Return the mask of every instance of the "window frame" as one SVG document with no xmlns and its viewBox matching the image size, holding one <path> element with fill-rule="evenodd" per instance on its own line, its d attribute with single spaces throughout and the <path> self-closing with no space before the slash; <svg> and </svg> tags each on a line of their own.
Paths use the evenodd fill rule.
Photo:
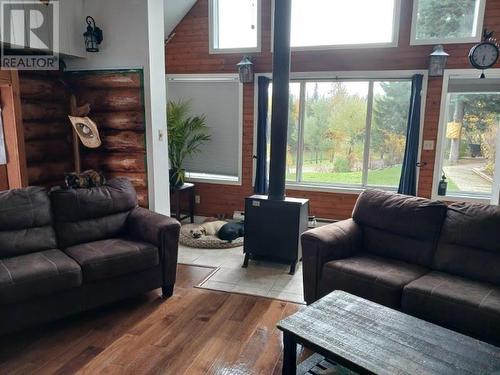
<svg viewBox="0 0 500 375">
<path fill-rule="evenodd" d="M 337 80 L 346 81 L 370 81 L 369 86 L 373 87 L 373 82 L 395 80 L 411 80 L 413 75 L 420 74 L 424 75 L 421 96 L 421 112 L 419 142 L 419 148 L 417 160 L 421 159 L 424 120 L 428 80 L 428 70 L 397 70 L 393 71 L 377 71 L 323 72 L 301 72 L 291 73 L 289 81 L 298 82 L 305 85 L 306 81 L 333 81 Z M 301 171 L 299 163 L 302 159 L 298 154 L 297 159 L 297 180 L 293 182 L 286 180 L 286 190 L 328 192 L 348 194 L 359 194 L 367 188 L 379 188 L 388 191 L 397 191 L 397 187 L 366 185 L 364 179 L 361 185 L 334 184 L 328 183 L 321 183 L 298 181 Z M 254 85 L 254 145 L 253 154 L 256 155 L 257 149 L 256 150 L 258 111 L 258 77 L 263 76 L 272 79 L 272 73 L 258 73 L 256 77 Z M 304 130 L 304 113 L 303 97 L 299 105 L 299 132 Z M 363 170 L 367 167 L 369 160 L 369 155 L 366 151 L 370 146 L 369 142 L 364 142 L 365 151 L 363 157 Z M 365 128 L 371 125 L 372 118 L 368 107 L 367 112 Z M 252 181 L 254 187 L 256 171 L 256 162 L 254 159 Z M 419 180 L 420 170 L 421 169 L 417 168 L 417 186 Z M 303 145 L 304 140 L 302 136 L 298 141 L 299 145 Z M 368 173 L 363 173 L 365 179 L 368 177 Z M 301 94 L 305 94 L 305 90 L 301 90 Z M 367 98 L 367 106 L 370 98 Z M 373 95 L 373 88 L 370 93 Z"/>
<path fill-rule="evenodd" d="M 260 53 L 262 46 L 262 8 L 261 4 L 262 0 L 255 0 L 257 5 L 257 47 L 237 48 L 223 48 L 215 47 L 215 38 L 218 27 L 218 21 L 216 15 L 215 8 L 218 3 L 218 0 L 209 0 L 209 54 L 223 54 L 246 53 Z"/>
<path fill-rule="evenodd" d="M 411 46 L 426 45 L 449 44 L 476 43 L 481 41 L 482 37 L 485 13 L 486 4 L 486 0 L 477 0 L 480 2 L 476 8 L 475 30 L 475 34 L 473 37 L 457 38 L 447 38 L 427 39 L 417 40 L 416 36 L 417 30 L 417 16 L 418 4 L 419 0 L 413 0 L 413 5 L 411 26 L 410 43 Z"/>
<path fill-rule="evenodd" d="M 488 199 L 485 195 L 470 193 L 455 193 L 451 195 L 442 196 L 438 195 L 439 182 L 441 179 L 444 159 L 445 143 L 444 139 L 447 121 L 447 116 L 449 107 L 448 102 L 448 90 L 450 78 L 478 78 L 478 71 L 473 69 L 446 69 L 443 76 L 443 80 L 437 140 L 436 145 L 435 159 L 432 190 L 432 199 L 437 200 L 443 200 L 453 202 L 468 202 L 490 204 L 499 204 L 500 196 L 500 152 L 496 153 L 495 171 L 494 172 L 491 198 Z M 500 78 L 500 69 L 489 69 L 488 76 L 494 78 Z M 497 145 L 499 143 L 500 137 L 497 141 Z"/>
<path fill-rule="evenodd" d="M 218 74 L 165 74 L 167 90 L 167 102 L 169 101 L 168 86 L 168 81 L 182 81 L 221 82 L 238 82 L 238 176 L 229 176 L 217 174 L 199 173 L 186 171 L 186 181 L 203 183 L 227 185 L 233 185 L 242 186 L 243 172 L 242 164 L 243 158 L 243 84 L 240 82 L 238 74 L 228 73 L 222 73 Z"/>
<path fill-rule="evenodd" d="M 391 42 L 381 43 L 373 43 L 351 44 L 329 45 L 305 46 L 291 47 L 291 52 L 300 51 L 321 51 L 345 49 L 355 49 L 378 48 L 396 48 L 399 44 L 400 25 L 401 17 L 401 4 L 402 0 L 395 0 L 395 9 L 393 19 L 393 39 Z M 274 22 L 275 4 L 275 0 L 272 0 L 272 4 L 271 9 L 272 9 L 271 22 L 271 53 L 274 49 Z"/>
</svg>

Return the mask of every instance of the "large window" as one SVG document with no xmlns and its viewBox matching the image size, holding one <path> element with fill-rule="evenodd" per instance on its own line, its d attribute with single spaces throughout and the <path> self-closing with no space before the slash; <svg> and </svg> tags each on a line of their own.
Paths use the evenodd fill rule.
<svg viewBox="0 0 500 375">
<path fill-rule="evenodd" d="M 452 199 L 474 198 L 497 202 L 498 198 L 498 177 L 495 169 L 499 168 L 497 150 L 499 135 L 498 129 L 500 125 L 500 78 L 490 78 L 479 80 L 476 73 L 474 77 L 450 76 L 447 85 L 440 127 L 441 138 L 438 162 L 435 179 L 435 188 L 437 194 L 439 180 L 445 176 L 448 183 L 446 192 L 440 194 Z"/>
<path fill-rule="evenodd" d="M 411 79 L 396 79 L 303 80 L 292 82 L 290 88 L 290 106 L 288 135 L 287 180 L 288 185 L 303 185 L 307 186 L 349 188 L 379 187 L 391 190 L 396 189 L 399 184 L 406 140 L 406 135 L 411 87 Z"/>
<path fill-rule="evenodd" d="M 398 37 L 400 0 L 361 0 L 355 1 L 335 0 L 292 0 L 291 46 L 297 49 L 321 49 L 354 47 L 365 46 L 369 47 L 380 46 L 396 46 Z"/>
<path fill-rule="evenodd" d="M 210 53 L 239 52 L 260 52 L 260 0 L 210 0 L 210 21 Z"/>
<path fill-rule="evenodd" d="M 479 41 L 481 37 L 484 16 L 485 0 L 414 0 L 414 5 L 412 27 L 412 44 L 462 43 Z"/>
</svg>

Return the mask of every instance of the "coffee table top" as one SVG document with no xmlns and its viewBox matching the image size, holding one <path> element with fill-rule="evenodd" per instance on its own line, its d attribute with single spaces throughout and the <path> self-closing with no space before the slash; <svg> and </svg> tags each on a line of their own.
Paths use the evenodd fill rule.
<svg viewBox="0 0 500 375">
<path fill-rule="evenodd" d="M 332 359 L 355 370 L 380 374 L 485 374 L 500 373 L 500 348 L 488 344 L 378 304 L 341 291 L 336 291 L 278 323 L 278 328 L 296 337 L 297 341 L 314 350 L 322 349 L 322 355 L 330 355 Z"/>
</svg>

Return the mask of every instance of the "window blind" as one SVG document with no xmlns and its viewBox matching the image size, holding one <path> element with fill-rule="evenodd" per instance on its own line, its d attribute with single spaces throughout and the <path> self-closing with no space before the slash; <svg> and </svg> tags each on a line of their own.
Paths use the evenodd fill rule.
<svg viewBox="0 0 500 375">
<path fill-rule="evenodd" d="M 220 80 L 212 78 L 169 78 L 167 82 L 167 100 L 172 101 L 190 101 L 192 116 L 206 115 L 206 124 L 210 130 L 211 140 L 202 146 L 199 153 L 187 158 L 183 166 L 187 172 L 228 176 L 239 176 L 239 171 L 241 140 L 241 95 L 240 84 L 237 78 Z"/>
</svg>

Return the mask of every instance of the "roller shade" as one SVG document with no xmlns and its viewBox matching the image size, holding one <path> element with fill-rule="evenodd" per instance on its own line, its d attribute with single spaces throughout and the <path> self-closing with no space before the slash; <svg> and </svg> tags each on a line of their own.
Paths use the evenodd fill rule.
<svg viewBox="0 0 500 375">
<path fill-rule="evenodd" d="M 239 171 L 241 140 L 241 106 L 242 100 L 239 80 L 235 77 L 222 79 L 212 78 L 167 78 L 167 101 L 190 101 L 192 115 L 205 115 L 207 125 L 210 129 L 212 139 L 201 147 L 201 152 L 185 160 L 184 167 L 187 172 L 231 176 L 239 176 Z"/>
<path fill-rule="evenodd" d="M 448 93 L 462 93 L 485 92 L 500 92 L 500 79 L 496 78 L 484 79 L 479 79 L 479 77 L 474 79 L 466 78 L 450 78 L 448 88 Z"/>
</svg>

